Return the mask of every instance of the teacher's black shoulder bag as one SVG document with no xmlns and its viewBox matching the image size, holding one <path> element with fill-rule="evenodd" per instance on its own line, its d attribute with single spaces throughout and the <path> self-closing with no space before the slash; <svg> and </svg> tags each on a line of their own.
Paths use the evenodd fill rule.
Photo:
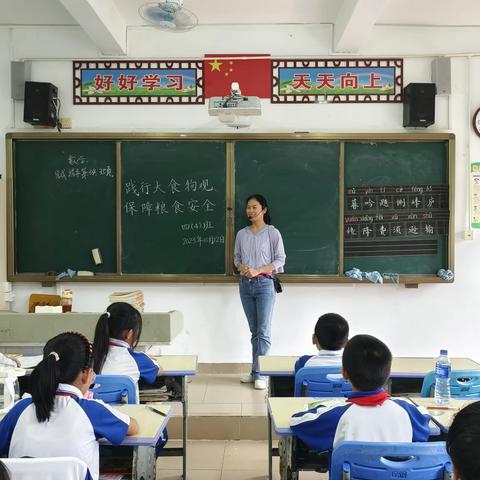
<svg viewBox="0 0 480 480">
<path fill-rule="evenodd" d="M 277 294 L 283 292 L 283 287 L 281 282 L 279 278 L 272 271 L 272 277 L 274 288 Z M 270 224 L 268 227 L 269 242 L 270 244 L 272 261 L 273 261 L 275 257 L 274 256 L 273 246 L 270 234 Z"/>
</svg>

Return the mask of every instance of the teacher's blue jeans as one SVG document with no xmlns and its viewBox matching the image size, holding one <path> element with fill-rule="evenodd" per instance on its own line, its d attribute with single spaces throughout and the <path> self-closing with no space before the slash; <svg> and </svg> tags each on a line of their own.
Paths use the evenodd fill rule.
<svg viewBox="0 0 480 480">
<path fill-rule="evenodd" d="M 249 324 L 251 334 L 252 354 L 252 369 L 251 374 L 255 380 L 265 380 L 265 377 L 259 376 L 258 356 L 268 354 L 271 344 L 271 324 L 274 302 L 275 304 L 275 292 L 272 279 L 264 276 L 259 276 L 251 279 L 244 277 L 240 277 L 239 289 L 242 305 Z"/>
</svg>

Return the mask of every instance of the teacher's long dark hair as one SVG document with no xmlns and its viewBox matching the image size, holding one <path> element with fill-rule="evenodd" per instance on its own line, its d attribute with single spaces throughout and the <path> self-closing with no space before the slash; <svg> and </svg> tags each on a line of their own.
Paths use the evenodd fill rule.
<svg viewBox="0 0 480 480">
<path fill-rule="evenodd" d="M 253 194 L 248 197 L 246 201 L 246 205 L 247 205 L 249 201 L 253 199 L 257 201 L 261 205 L 262 209 L 267 209 L 267 210 L 264 214 L 263 219 L 265 223 L 269 225 L 271 224 L 271 220 L 269 212 L 267 200 L 266 199 L 263 195 L 259 194 Z"/>
<path fill-rule="evenodd" d="M 48 341 L 43 350 L 43 360 L 36 366 L 31 375 L 31 383 L 32 399 L 35 406 L 36 416 L 39 422 L 44 422 L 49 419 L 54 407 L 55 396 L 59 383 L 72 384 L 82 370 L 92 367 L 93 362 L 92 347 L 88 340 L 83 334 L 76 332 L 67 332 L 58 335 Z"/>
</svg>

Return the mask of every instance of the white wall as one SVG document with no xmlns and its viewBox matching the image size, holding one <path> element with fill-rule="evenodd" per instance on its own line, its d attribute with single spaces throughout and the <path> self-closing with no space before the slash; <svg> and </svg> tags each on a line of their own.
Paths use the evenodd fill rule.
<svg viewBox="0 0 480 480">
<path fill-rule="evenodd" d="M 467 356 L 479 360 L 476 298 L 480 265 L 478 240 L 468 242 L 463 240 L 463 233 L 468 223 L 466 213 L 469 160 L 478 161 L 480 140 L 472 135 L 469 116 L 480 101 L 480 88 L 476 80 L 480 75 L 480 58 L 460 56 L 453 59 L 453 95 L 436 99 L 436 123 L 428 131 L 453 131 L 456 135 L 456 282 L 452 285 L 421 285 L 418 290 L 389 285 L 286 285 L 284 293 L 278 295 L 274 314 L 272 354 L 294 354 L 312 351 L 309 339 L 315 321 L 319 314 L 329 311 L 339 312 L 349 320 L 352 333 L 371 333 L 387 341 L 395 355 L 435 355 L 440 348 L 448 348 L 453 356 Z M 75 130 L 94 131 L 230 131 L 207 116 L 206 106 L 97 106 L 72 106 L 71 58 L 99 58 L 95 47 L 78 27 L 60 28 L 20 28 L 12 30 L 11 52 L 7 42 L 9 31 L 0 29 L 0 85 L 8 85 L 9 67 L 5 60 L 33 59 L 32 75 L 35 81 L 50 81 L 58 86 L 62 102 L 62 116 L 73 117 Z M 166 352 L 198 353 L 202 362 L 248 362 L 250 351 L 247 327 L 235 285 L 187 284 L 153 284 L 74 284 L 74 308 L 79 311 L 102 311 L 106 306 L 108 294 L 116 290 L 142 289 L 146 296 L 146 311 L 177 309 L 183 312 L 186 325 L 184 333 Z M 203 27 L 184 35 L 169 35 L 147 28 L 131 28 L 128 33 L 128 51 L 131 58 L 201 57 L 204 53 L 270 53 L 274 56 L 328 56 L 331 44 L 330 26 L 280 27 Z M 402 106 L 396 104 L 374 105 L 272 105 L 267 101 L 262 101 L 263 112 L 250 131 L 304 131 L 333 132 L 352 131 L 359 132 L 402 131 Z M 435 29 L 382 27 L 376 29 L 362 56 L 388 55 L 404 57 L 404 82 L 430 82 L 430 63 L 433 56 L 444 54 L 473 54 L 480 30 L 449 28 Z M 1 87 L 0 92 L 0 128 L 32 128 L 22 122 L 23 105 L 18 101 L 13 114 L 10 109 L 9 89 Z M 14 309 L 25 311 L 30 293 L 56 291 L 31 284 L 16 284 Z M 5 153 L 0 150 L 0 173 L 5 174 Z M 0 258 L 0 282 L 5 270 L 5 258 Z"/>
</svg>

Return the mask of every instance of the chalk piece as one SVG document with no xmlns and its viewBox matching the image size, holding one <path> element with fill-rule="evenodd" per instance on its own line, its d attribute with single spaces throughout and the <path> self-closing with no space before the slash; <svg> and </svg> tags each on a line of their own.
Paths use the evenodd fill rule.
<svg viewBox="0 0 480 480">
<path fill-rule="evenodd" d="M 77 274 L 77 276 L 94 276 L 94 272 L 90 271 L 78 271 Z"/>
<path fill-rule="evenodd" d="M 99 248 L 95 248 L 93 249 L 92 250 L 92 254 L 94 261 L 96 265 L 99 265 L 103 263 L 102 257 Z"/>
</svg>

